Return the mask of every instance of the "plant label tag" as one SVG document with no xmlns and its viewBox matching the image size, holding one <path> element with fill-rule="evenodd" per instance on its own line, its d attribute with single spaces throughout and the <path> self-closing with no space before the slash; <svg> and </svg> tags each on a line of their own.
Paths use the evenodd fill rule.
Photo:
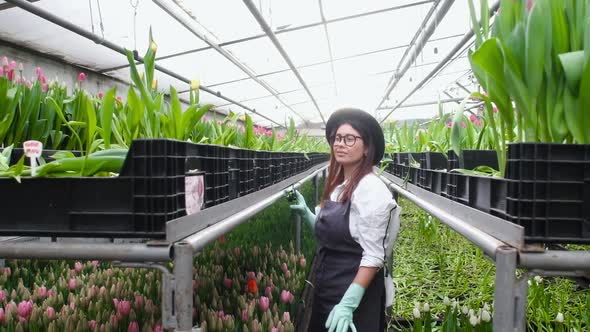
<svg viewBox="0 0 590 332">
<path fill-rule="evenodd" d="M 36 158 L 41 157 L 43 148 L 42 142 L 34 140 L 24 141 L 23 145 L 24 151 L 26 156 L 30 158 L 31 174 L 33 177 L 36 176 L 36 166 L 37 168 Z"/>
<path fill-rule="evenodd" d="M 187 216 L 200 211 L 203 209 L 205 201 L 205 188 L 204 173 L 199 175 L 189 175 L 185 176 L 185 202 Z"/>
<path fill-rule="evenodd" d="M 30 141 L 25 141 L 23 144 L 24 151 L 26 156 L 30 158 L 37 158 L 41 157 L 43 148 L 43 146 L 42 142 L 33 140 L 28 140 Z"/>
</svg>

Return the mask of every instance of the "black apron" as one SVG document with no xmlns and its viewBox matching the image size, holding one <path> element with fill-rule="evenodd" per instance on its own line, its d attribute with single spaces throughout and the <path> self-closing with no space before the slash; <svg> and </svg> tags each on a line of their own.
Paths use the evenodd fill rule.
<svg viewBox="0 0 590 332">
<path fill-rule="evenodd" d="M 314 298 L 312 308 L 312 315 L 309 328 L 310 332 L 327 331 L 325 324 L 329 314 L 333 307 L 340 302 L 342 297 L 356 276 L 362 257 L 363 249 L 351 236 L 349 226 L 350 202 L 344 203 L 325 201 L 324 206 L 321 210 L 316 220 L 315 231 L 318 248 L 315 258 L 319 260 L 315 270 Z M 376 275 L 367 289 L 358 307 L 353 313 L 353 322 L 358 332 L 381 332 L 385 330 L 385 313 L 384 309 L 385 297 L 384 275 L 380 270 Z"/>
</svg>

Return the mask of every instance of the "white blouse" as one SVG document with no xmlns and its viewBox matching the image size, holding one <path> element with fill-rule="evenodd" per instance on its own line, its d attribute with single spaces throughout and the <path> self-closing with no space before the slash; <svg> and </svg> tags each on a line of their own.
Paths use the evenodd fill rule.
<svg viewBox="0 0 590 332">
<path fill-rule="evenodd" d="M 394 210 L 400 210 L 387 187 L 379 178 L 376 174 L 370 173 L 363 177 L 352 194 L 349 221 L 349 228 L 352 238 L 362 247 L 363 251 L 360 266 L 381 268 L 391 251 L 396 236 L 399 229 L 399 212 Z M 344 188 L 346 182 L 336 187 L 329 198 L 333 201 L 338 201 L 338 197 Z"/>
</svg>

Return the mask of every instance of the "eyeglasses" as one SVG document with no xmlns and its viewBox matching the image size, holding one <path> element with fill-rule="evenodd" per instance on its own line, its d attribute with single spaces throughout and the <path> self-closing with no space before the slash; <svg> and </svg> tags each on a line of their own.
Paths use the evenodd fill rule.
<svg viewBox="0 0 590 332">
<path fill-rule="evenodd" d="M 343 136 L 339 134 L 338 134 L 332 137 L 332 145 L 337 144 L 335 143 L 340 143 L 343 141 L 345 145 L 351 147 L 355 145 L 357 139 L 363 139 L 361 138 L 363 137 L 350 134 L 347 134 Z"/>
</svg>

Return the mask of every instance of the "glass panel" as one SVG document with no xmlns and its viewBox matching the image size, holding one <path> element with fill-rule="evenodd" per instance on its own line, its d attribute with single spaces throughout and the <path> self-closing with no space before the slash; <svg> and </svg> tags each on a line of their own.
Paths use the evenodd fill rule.
<svg viewBox="0 0 590 332">
<path fill-rule="evenodd" d="M 325 61 L 329 61 L 329 53 L 328 46 L 323 28 L 323 26 L 319 26 L 315 27 L 279 34 L 277 36 L 281 44 L 295 65 L 298 67 L 311 64 L 314 64 Z"/>
<path fill-rule="evenodd" d="M 269 38 L 265 37 L 262 38 L 223 47 L 229 51 L 238 59 L 257 74 L 260 74 L 289 69 L 287 64 Z M 265 50 L 262 53 L 261 50 Z"/>
<path fill-rule="evenodd" d="M 419 1 L 416 0 L 397 0 L 393 1 L 389 0 L 373 0 L 369 1 L 347 0 L 325 0 L 323 1 L 325 13 L 328 19 L 353 15 L 370 12 L 371 11 L 379 10 L 411 4 Z M 412 7 L 416 12 L 421 12 L 426 10 L 430 4 L 429 4 Z"/>
</svg>

